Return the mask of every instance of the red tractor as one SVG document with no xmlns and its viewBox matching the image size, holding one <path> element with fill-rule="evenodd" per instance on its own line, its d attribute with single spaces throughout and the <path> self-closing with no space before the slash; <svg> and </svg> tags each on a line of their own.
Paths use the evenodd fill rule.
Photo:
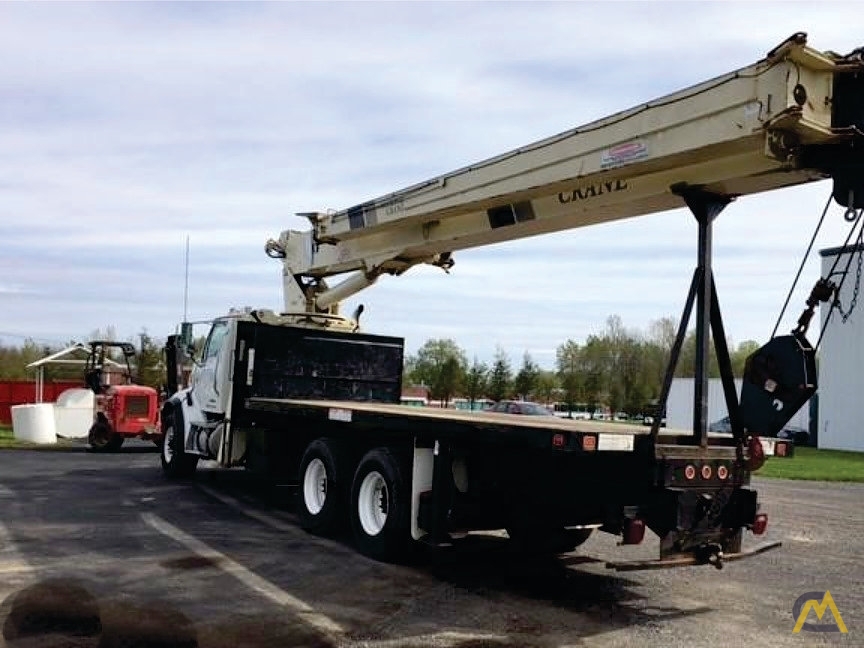
<svg viewBox="0 0 864 648">
<path fill-rule="evenodd" d="M 130 343 L 97 340 L 89 342 L 90 350 L 85 366 L 85 383 L 95 394 L 95 411 L 94 422 L 89 431 L 88 440 L 92 452 L 112 452 L 118 450 L 126 438 L 140 438 L 152 440 L 159 446 L 161 438 L 159 415 L 159 395 L 155 389 L 132 383 L 131 361 L 135 356 L 135 347 Z M 111 348 L 119 348 L 125 361 L 124 384 L 108 384 L 104 382 L 106 361 L 110 366 L 118 364 L 105 354 Z"/>
</svg>

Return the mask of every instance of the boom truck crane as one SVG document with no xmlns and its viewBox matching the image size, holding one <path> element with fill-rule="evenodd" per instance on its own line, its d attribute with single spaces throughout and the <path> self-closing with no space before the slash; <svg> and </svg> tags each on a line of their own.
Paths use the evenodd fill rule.
<svg viewBox="0 0 864 648">
<path fill-rule="evenodd" d="M 608 567 L 625 570 L 727 562 L 778 547 L 777 542 L 742 550 L 743 531 L 761 535 L 768 524 L 749 477 L 765 460 L 761 436 L 771 436 L 816 392 L 815 351 L 804 335 L 816 304 L 831 299 L 837 286 L 820 279 L 794 332 L 776 337 L 748 359 L 740 403 L 735 388 L 711 266 L 713 221 L 734 198 L 831 177 L 834 201 L 846 208 L 847 221 L 859 223 L 864 205 L 864 65 L 861 48 L 846 56 L 813 50 L 799 32 L 752 65 L 614 115 L 341 211 L 304 213 L 312 228 L 284 231 L 264 249 L 283 264 L 284 312 L 248 311 L 215 319 L 189 387 L 172 395 L 162 410 L 164 472 L 171 478 L 191 476 L 200 457 L 216 460 L 222 467 L 241 466 L 299 483 L 298 514 L 303 528 L 322 535 L 349 523 L 355 544 L 365 554 L 383 560 L 397 559 L 415 542 L 448 547 L 469 531 L 504 528 L 517 546 L 545 552 L 571 551 L 596 530 L 620 536 L 623 544 L 641 543 L 647 526 L 661 539 L 657 560 L 609 562 Z M 459 250 L 668 210 L 687 205 L 697 221 L 697 263 L 660 397 L 665 402 L 692 311 L 696 311 L 695 413 L 692 430 L 660 430 L 659 416 L 652 427 L 490 413 L 468 413 L 399 406 L 404 341 L 359 332 L 359 311 L 349 318 L 339 314 L 339 303 L 386 275 L 401 275 L 419 263 L 450 269 Z M 709 435 L 707 428 L 707 365 L 712 331 L 733 430 L 732 436 Z M 189 328 L 168 340 L 174 350 L 189 343 Z M 772 454 L 789 455 L 792 445 L 778 440 Z"/>
</svg>

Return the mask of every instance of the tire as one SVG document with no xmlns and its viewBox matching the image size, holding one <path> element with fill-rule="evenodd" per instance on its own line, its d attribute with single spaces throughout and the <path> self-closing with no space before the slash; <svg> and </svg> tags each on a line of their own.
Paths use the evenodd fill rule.
<svg viewBox="0 0 864 648">
<path fill-rule="evenodd" d="M 91 427 L 88 434 L 88 442 L 90 446 L 89 451 L 97 453 L 106 453 L 115 452 L 119 450 L 123 443 L 124 437 L 115 433 L 108 422 L 104 420 L 97 420 Z"/>
<path fill-rule="evenodd" d="M 344 448 L 338 441 L 326 438 L 313 440 L 307 447 L 301 460 L 299 471 L 299 503 L 297 511 L 301 528 L 316 535 L 330 534 L 344 525 L 346 518 L 350 476 L 349 467 L 350 463 Z"/>
<path fill-rule="evenodd" d="M 555 529 L 519 528 L 515 527 L 506 529 L 511 541 L 511 547 L 518 553 L 528 555 L 551 555 L 571 552 L 589 539 L 594 528 L 580 529 Z"/>
<path fill-rule="evenodd" d="M 392 451 L 386 448 L 380 448 L 369 451 L 362 459 L 355 472 L 351 490 L 351 524 L 355 544 L 360 552 L 374 559 L 387 562 L 394 562 L 404 557 L 410 545 L 410 494 L 403 467 Z"/>
<path fill-rule="evenodd" d="M 185 452 L 182 430 L 182 418 L 176 415 L 176 411 L 169 411 L 163 419 L 163 431 L 160 457 L 163 473 L 170 479 L 184 479 L 192 476 L 196 469 L 199 457 Z"/>
</svg>

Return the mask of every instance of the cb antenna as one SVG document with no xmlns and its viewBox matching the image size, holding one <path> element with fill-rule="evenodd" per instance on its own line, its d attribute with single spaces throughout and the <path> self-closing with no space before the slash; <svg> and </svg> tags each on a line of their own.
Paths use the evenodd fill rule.
<svg viewBox="0 0 864 648">
<path fill-rule="evenodd" d="M 185 322 L 188 320 L 188 296 L 189 274 L 190 239 L 190 237 L 187 233 L 185 244 L 185 273 L 184 286 L 183 309 L 183 317 L 182 321 Z"/>
</svg>

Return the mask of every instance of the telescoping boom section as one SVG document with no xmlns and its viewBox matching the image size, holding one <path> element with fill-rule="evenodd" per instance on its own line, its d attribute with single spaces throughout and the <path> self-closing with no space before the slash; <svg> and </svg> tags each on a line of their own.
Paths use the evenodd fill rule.
<svg viewBox="0 0 864 648">
<path fill-rule="evenodd" d="M 285 231 L 267 246 L 268 254 L 284 259 L 285 311 L 325 310 L 385 274 L 400 274 L 419 262 L 450 268 L 453 251 L 652 213 L 684 206 L 681 197 L 670 188 L 682 184 L 733 197 L 834 177 L 837 200 L 846 206 L 851 190 L 855 207 L 864 205 L 862 134 L 864 127 L 864 83 L 860 50 L 847 57 L 808 48 L 805 35 L 798 33 L 775 48 L 757 63 L 608 117 L 340 211 L 306 213 L 312 228 L 306 231 Z M 328 289 L 320 280 L 346 272 L 355 272 L 341 284 Z"/>
</svg>

